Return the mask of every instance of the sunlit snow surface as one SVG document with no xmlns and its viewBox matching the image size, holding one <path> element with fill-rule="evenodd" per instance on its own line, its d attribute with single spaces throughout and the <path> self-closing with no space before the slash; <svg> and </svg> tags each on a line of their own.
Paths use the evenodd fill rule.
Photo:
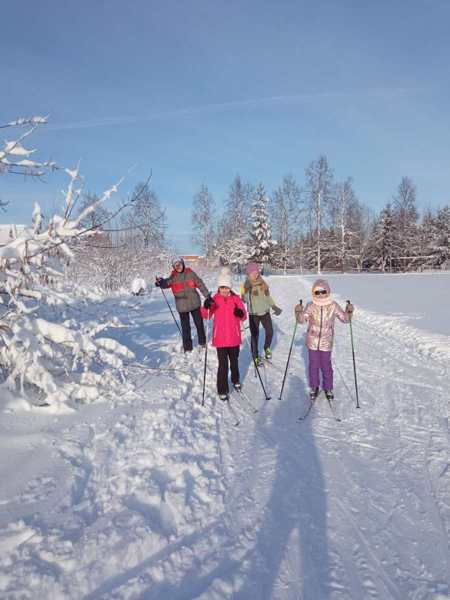
<svg viewBox="0 0 450 600">
<path fill-rule="evenodd" d="M 231 397 L 241 425 L 234 427 L 235 416 L 215 398 L 216 350 L 209 348 L 205 408 L 201 407 L 203 355 L 196 351 L 187 357 L 180 353 L 179 334 L 161 295 L 112 299 L 89 306 L 89 317 L 111 310 L 128 328 L 103 331 L 134 352 L 121 393 L 90 405 L 80 404 L 68 415 L 49 414 L 44 407 L 29 410 L 19 397 L 0 398 L 0 598 L 181 600 L 186 599 L 366 600 L 441 600 L 449 597 L 450 471 L 448 466 L 449 424 L 450 316 L 448 306 L 450 274 L 328 276 L 339 303 L 351 298 L 356 307 L 353 324 L 361 408 L 356 410 L 349 327 L 337 322 L 334 354 L 336 410 L 343 422 L 337 424 L 322 397 L 303 423 L 297 420 L 306 407 L 304 328 L 299 326 L 282 402 L 278 398 L 293 331 L 293 307 L 300 297 L 307 301 L 314 276 L 269 277 L 273 297 L 284 313 L 275 318 L 274 361 L 262 370 L 263 381 L 273 399 L 266 403 L 249 358 L 248 329 L 240 356 L 241 377 L 248 396 L 259 411 L 255 416 L 242 399 Z"/>
</svg>

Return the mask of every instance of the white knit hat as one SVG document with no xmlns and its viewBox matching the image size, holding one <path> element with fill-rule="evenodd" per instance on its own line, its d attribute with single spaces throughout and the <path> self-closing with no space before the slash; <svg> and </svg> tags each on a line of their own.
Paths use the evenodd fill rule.
<svg viewBox="0 0 450 600">
<path fill-rule="evenodd" d="M 221 270 L 218 280 L 218 287 L 223 287 L 221 286 L 227 287 L 231 289 L 232 288 L 231 275 L 230 269 L 226 267 Z"/>
</svg>

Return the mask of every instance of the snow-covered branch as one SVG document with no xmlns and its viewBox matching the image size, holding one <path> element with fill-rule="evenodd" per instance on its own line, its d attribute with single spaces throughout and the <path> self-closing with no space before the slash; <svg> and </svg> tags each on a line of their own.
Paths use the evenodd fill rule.
<svg viewBox="0 0 450 600">
<path fill-rule="evenodd" d="M 17 138 L 11 141 L 5 140 L 2 148 L 0 145 L 0 173 L 4 173 L 17 174 L 34 177 L 41 177 L 48 172 L 58 168 L 56 164 L 52 161 L 46 161 L 42 162 L 31 158 L 35 153 L 37 149 L 28 149 L 23 145 L 23 141 L 34 133 L 39 126 L 47 123 L 47 117 L 35 116 L 28 118 L 20 118 L 3 125 L 0 125 L 0 129 L 13 128 L 21 128 L 30 127 Z"/>
</svg>

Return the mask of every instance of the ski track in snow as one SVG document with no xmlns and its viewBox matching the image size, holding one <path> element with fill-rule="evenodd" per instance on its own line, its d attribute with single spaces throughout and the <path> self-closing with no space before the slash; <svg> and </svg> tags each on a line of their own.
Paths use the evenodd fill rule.
<svg viewBox="0 0 450 600">
<path fill-rule="evenodd" d="M 449 597 L 450 490 L 448 409 L 449 337 L 423 333 L 395 319 L 357 308 L 353 324 L 361 408 L 356 410 L 349 328 L 337 322 L 334 353 L 336 410 L 343 422 L 336 423 L 325 400 L 320 397 L 303 423 L 297 420 L 306 407 L 304 328 L 299 326 L 282 402 L 278 398 L 293 329 L 293 297 L 308 297 L 310 284 L 305 278 L 271 278 L 272 293 L 285 312 L 275 319 L 274 363 L 260 369 L 271 400 L 266 402 L 249 356 L 248 339 L 242 345 L 240 365 L 246 393 L 258 411 L 255 415 L 245 399 L 233 393 L 230 400 L 240 423 L 237 427 L 232 411 L 215 397 L 216 351 L 208 349 L 206 406 L 202 407 L 203 354 L 183 355 L 170 314 L 159 298 L 143 298 L 139 301 L 102 304 L 128 323 L 128 329 L 109 332 L 136 353 L 137 362 L 130 365 L 122 396 L 94 405 L 79 406 L 78 414 L 54 418 L 38 412 L 23 416 L 5 413 L 0 426 L 2 450 L 11 454 L 11 469 L 2 466 L 5 484 L 0 499 L 0 597 L 8 600 L 30 598 L 62 599 L 217 600 L 232 599 L 315 600 L 441 600 Z"/>
</svg>

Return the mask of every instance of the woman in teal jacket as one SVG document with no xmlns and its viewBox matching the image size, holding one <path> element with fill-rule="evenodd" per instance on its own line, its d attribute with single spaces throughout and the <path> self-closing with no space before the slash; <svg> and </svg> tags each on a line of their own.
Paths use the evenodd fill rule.
<svg viewBox="0 0 450 600">
<path fill-rule="evenodd" d="M 265 332 L 264 351 L 266 359 L 272 359 L 272 353 L 271 344 L 273 336 L 273 328 L 270 309 L 274 311 L 275 315 L 281 314 L 281 309 L 277 307 L 274 301 L 270 295 L 269 287 L 265 280 L 261 277 L 258 265 L 252 262 L 247 265 L 246 269 L 247 277 L 243 285 L 242 296 L 247 305 L 249 316 L 252 355 L 256 365 L 260 365 L 263 361 L 259 356 L 258 344 L 259 336 L 259 326 L 261 322 Z"/>
</svg>

